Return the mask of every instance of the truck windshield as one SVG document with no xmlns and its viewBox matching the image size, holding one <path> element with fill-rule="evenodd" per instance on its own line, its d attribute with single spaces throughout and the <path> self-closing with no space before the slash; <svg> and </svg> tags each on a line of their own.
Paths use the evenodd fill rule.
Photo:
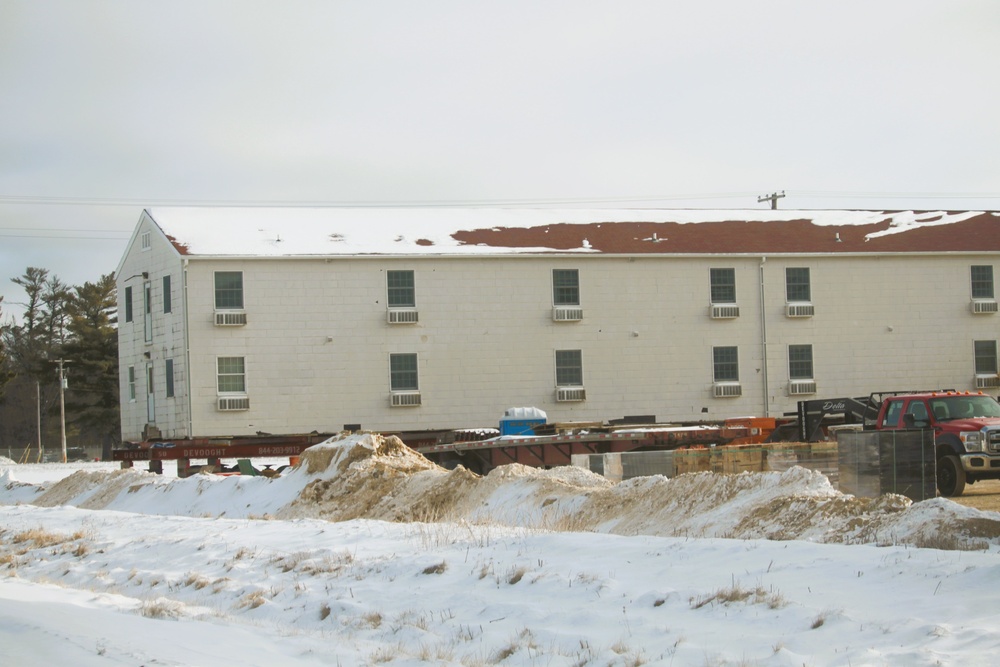
<svg viewBox="0 0 1000 667">
<path fill-rule="evenodd" d="M 955 396 L 935 397 L 930 400 L 930 405 L 936 421 L 940 422 L 958 419 L 963 419 L 987 417 L 1000 417 L 1000 404 L 990 396 L 980 395 L 970 395 L 966 396 Z"/>
</svg>

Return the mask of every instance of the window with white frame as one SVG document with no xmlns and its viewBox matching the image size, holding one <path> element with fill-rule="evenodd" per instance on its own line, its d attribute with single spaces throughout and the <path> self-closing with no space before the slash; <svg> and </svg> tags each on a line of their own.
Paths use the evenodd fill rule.
<svg viewBox="0 0 1000 667">
<path fill-rule="evenodd" d="M 140 240 L 141 250 L 145 251 L 151 249 L 151 239 L 150 232 L 143 232 L 140 236 Z"/>
<path fill-rule="evenodd" d="M 971 290 L 973 299 L 993 299 L 995 295 L 994 289 L 993 272 L 993 265 L 973 265 L 971 268 Z"/>
<path fill-rule="evenodd" d="M 146 343 L 151 343 L 153 337 L 152 314 L 152 283 L 146 280 L 143 285 L 143 293 L 144 339 Z"/>
<path fill-rule="evenodd" d="M 243 310 L 244 303 L 243 273 L 239 271 L 218 271 L 214 273 L 215 293 L 215 310 Z"/>
<path fill-rule="evenodd" d="M 736 303 L 736 289 L 735 268 L 712 268 L 710 271 L 710 297 L 713 304 L 723 303 L 728 304 Z"/>
<path fill-rule="evenodd" d="M 413 308 L 416 306 L 415 301 L 415 288 L 414 271 L 410 270 L 391 270 L 386 272 L 387 280 L 387 302 L 389 308 Z"/>
<path fill-rule="evenodd" d="M 132 286 L 126 286 L 124 292 L 124 322 L 133 322 Z"/>
<path fill-rule="evenodd" d="M 394 353 L 390 355 L 390 390 L 395 392 L 402 391 L 419 391 L 417 353 Z"/>
<path fill-rule="evenodd" d="M 246 382 L 245 357 L 219 357 L 217 360 L 217 385 L 219 394 L 246 394 Z"/>
<path fill-rule="evenodd" d="M 556 377 L 556 385 L 562 387 L 568 387 L 583 386 L 582 350 L 555 350 Z"/>
<path fill-rule="evenodd" d="M 577 269 L 553 269 L 552 273 L 553 291 L 553 304 L 556 306 L 580 306 L 580 296 L 579 273 Z"/>
<path fill-rule="evenodd" d="M 713 362 L 714 382 L 739 382 L 738 348 L 735 346 L 718 346 L 713 348 Z"/>
<path fill-rule="evenodd" d="M 786 300 L 789 302 L 811 302 L 810 268 L 806 267 L 788 267 L 785 272 L 786 274 Z"/>
<path fill-rule="evenodd" d="M 810 380 L 814 378 L 813 365 L 813 352 L 812 345 L 799 345 L 789 345 L 788 352 L 789 376 L 790 380 Z"/>
<path fill-rule="evenodd" d="M 127 378 L 128 384 L 127 391 L 128 397 L 130 402 L 135 402 L 136 398 L 136 374 L 134 366 L 129 366 L 127 370 Z"/>
<path fill-rule="evenodd" d="M 163 301 L 163 313 L 172 313 L 171 275 L 164 275 L 162 279 Z"/>
<path fill-rule="evenodd" d="M 983 376 L 998 375 L 998 369 L 997 340 L 980 340 L 974 341 L 975 371 L 976 375 Z"/>
<path fill-rule="evenodd" d="M 165 359 L 165 380 L 166 396 L 171 399 L 175 394 L 174 383 L 174 364 L 173 359 Z"/>
</svg>

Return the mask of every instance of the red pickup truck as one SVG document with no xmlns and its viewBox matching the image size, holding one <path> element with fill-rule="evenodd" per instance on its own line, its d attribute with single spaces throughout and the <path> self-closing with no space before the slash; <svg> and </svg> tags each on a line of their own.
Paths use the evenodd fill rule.
<svg viewBox="0 0 1000 667">
<path fill-rule="evenodd" d="M 881 430 L 913 428 L 934 429 L 937 463 L 937 485 L 941 496 L 960 496 L 967 484 L 986 479 L 1000 479 L 1000 404 L 992 397 L 981 393 L 963 392 L 930 392 L 887 396 L 882 402 L 874 428 Z"/>
</svg>

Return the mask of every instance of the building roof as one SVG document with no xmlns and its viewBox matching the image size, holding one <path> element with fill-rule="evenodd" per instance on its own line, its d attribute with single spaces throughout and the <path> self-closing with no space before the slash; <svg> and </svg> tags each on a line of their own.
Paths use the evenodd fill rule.
<svg viewBox="0 0 1000 667">
<path fill-rule="evenodd" d="M 657 255 L 724 254 L 807 254 L 1000 252 L 1000 212 L 777 210 L 612 209 L 326 208 L 195 208 L 165 207 L 145 211 L 183 256 L 194 257 L 265 257 L 390 255 L 467 256 L 547 253 Z"/>
</svg>

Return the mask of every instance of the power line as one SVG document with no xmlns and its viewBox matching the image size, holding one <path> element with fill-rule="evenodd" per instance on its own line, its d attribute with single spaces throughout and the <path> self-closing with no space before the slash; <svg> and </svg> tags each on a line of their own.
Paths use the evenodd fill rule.
<svg viewBox="0 0 1000 667">
<path fill-rule="evenodd" d="M 119 229 L 89 229 L 67 228 L 55 228 L 45 227 L 41 228 L 37 226 L 27 227 L 12 227 L 0 226 L 0 230 L 7 231 L 57 231 L 95 233 L 122 233 L 123 230 Z"/>
<path fill-rule="evenodd" d="M 39 239 L 78 240 L 116 241 L 127 240 L 132 232 L 122 229 L 81 229 L 46 227 L 8 227 L 0 226 L 0 237 L 11 238 Z"/>
<path fill-rule="evenodd" d="M 167 206 L 220 207 L 386 207 L 461 206 L 509 205 L 534 205 L 580 203 L 603 203 L 657 201 L 704 200 L 731 198 L 747 198 L 754 195 L 750 192 L 733 193 L 709 193 L 701 194 L 571 198 L 456 199 L 386 201 L 382 200 L 227 200 L 165 199 L 85 198 L 21 195 L 0 195 L 0 203 L 18 204 L 102 206 L 130 206 L 144 207 Z"/>
<path fill-rule="evenodd" d="M 920 199 L 1000 199 L 1000 193 L 976 192 L 963 192 L 955 193 L 933 192 L 916 193 L 912 192 L 881 192 L 823 191 L 794 191 L 793 195 L 805 197 L 855 198 L 897 198 Z"/>
<path fill-rule="evenodd" d="M 404 200 L 395 201 L 375 200 L 282 200 L 192 199 L 154 198 L 149 199 L 65 197 L 38 195 L 0 195 L 0 204 L 63 205 L 119 207 L 211 207 L 282 208 L 306 207 L 325 208 L 466 207 L 499 206 L 549 206 L 553 205 L 699 201 L 730 199 L 751 199 L 758 196 L 755 192 L 739 192 L 646 195 L 641 196 L 557 198 L 450 199 Z M 906 199 L 949 199 L 954 200 L 977 199 L 1000 199 L 999 192 L 920 192 L 836 191 L 802 190 L 789 192 L 789 196 L 805 198 Z"/>
<path fill-rule="evenodd" d="M 128 235 L 122 236 L 69 236 L 60 234 L 55 236 L 42 234 L 6 234 L 0 231 L 0 236 L 5 238 L 26 239 L 57 239 L 61 241 L 67 240 L 74 241 L 128 241 Z"/>
</svg>

